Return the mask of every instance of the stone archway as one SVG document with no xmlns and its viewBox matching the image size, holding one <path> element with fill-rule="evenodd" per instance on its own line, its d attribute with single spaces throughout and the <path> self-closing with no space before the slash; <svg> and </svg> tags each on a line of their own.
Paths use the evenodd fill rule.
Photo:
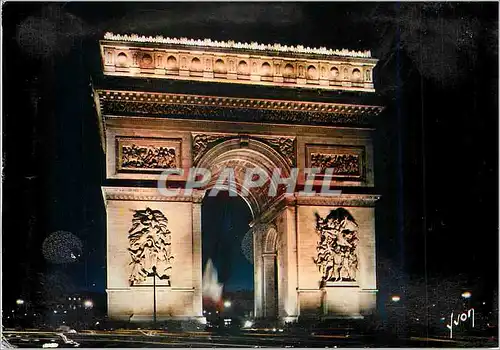
<svg viewBox="0 0 500 350">
<path fill-rule="evenodd" d="M 152 320 L 155 309 L 159 319 L 202 319 L 201 203 L 206 191 L 218 186 L 216 180 L 226 166 L 234 169 L 237 188 L 249 193 L 243 198 L 251 209 L 253 218 L 255 290 L 255 313 L 257 317 L 277 317 L 290 322 L 300 317 L 356 317 L 373 312 L 376 302 L 375 203 L 379 196 L 375 194 L 373 132 L 374 119 L 384 110 L 368 95 L 374 92 L 372 71 L 378 61 L 368 52 L 306 50 L 273 46 L 273 55 L 250 45 L 197 41 L 192 41 L 107 34 L 100 44 L 104 75 L 113 78 L 102 80 L 93 93 L 106 160 L 106 177 L 103 188 L 107 219 L 107 279 L 108 315 L 110 319 L 133 320 Z M 299 170 L 296 188 L 305 188 L 305 168 L 321 168 L 322 174 L 313 182 L 317 189 L 325 179 L 328 185 L 342 189 L 342 195 L 335 197 L 320 192 L 304 195 L 297 191 L 291 196 L 284 196 L 284 188 L 271 180 L 257 188 L 245 188 L 243 180 L 246 170 L 260 168 L 269 176 L 274 169 L 280 169 L 283 177 L 288 177 L 294 167 Z M 182 170 L 186 173 L 194 167 L 211 169 L 212 181 L 188 194 L 162 195 L 157 185 L 161 174 L 167 170 Z M 328 231 L 339 222 L 339 212 L 348 211 L 358 226 L 348 236 L 359 241 L 348 256 L 340 255 L 325 237 L 333 233 L 338 239 L 345 233 Z M 157 252 L 150 253 L 151 245 L 140 244 L 147 254 L 131 255 L 130 250 L 137 250 L 137 220 L 147 217 L 146 227 L 139 226 L 140 232 L 161 237 L 161 262 L 167 261 L 160 283 L 153 284 L 151 256 L 158 265 Z M 184 174 L 168 176 L 170 189 L 182 189 L 188 180 Z M 243 72 L 237 69 L 238 57 L 249 66 L 261 63 L 262 71 Z M 348 72 L 341 82 L 335 75 L 305 74 L 310 66 L 317 72 Z M 291 66 L 298 74 L 283 74 Z M 204 69 L 187 62 L 204 62 Z M 356 272 L 345 274 L 346 266 Z M 268 190 L 276 192 L 274 196 L 268 196 Z M 342 271 L 331 276 L 328 271 Z M 131 261 L 136 269 L 131 274 Z"/>
<path fill-rule="evenodd" d="M 196 164 L 198 168 L 209 169 L 212 175 L 211 180 L 202 190 L 209 192 L 214 188 L 217 179 L 220 175 L 224 167 L 233 169 L 237 186 L 237 193 L 247 204 L 251 210 L 253 219 L 251 232 L 253 236 L 254 290 L 254 313 L 256 318 L 275 319 L 279 317 L 279 296 L 280 284 L 278 264 L 278 247 L 277 242 L 279 234 L 275 225 L 266 221 L 266 217 L 270 217 L 269 212 L 273 211 L 277 201 L 283 200 L 281 190 L 272 178 L 273 171 L 279 168 L 283 177 L 288 177 L 290 173 L 290 165 L 280 154 L 263 142 L 252 138 L 244 137 L 235 137 L 221 143 L 207 151 Z M 247 169 L 258 168 L 265 171 L 269 180 L 264 185 L 257 188 L 244 188 L 244 177 Z M 269 196 L 269 189 L 274 187 L 276 195 Z"/>
</svg>

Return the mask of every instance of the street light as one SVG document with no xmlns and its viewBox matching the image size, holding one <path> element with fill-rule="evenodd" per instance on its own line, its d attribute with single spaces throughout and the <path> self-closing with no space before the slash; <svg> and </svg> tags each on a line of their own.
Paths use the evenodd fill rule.
<svg viewBox="0 0 500 350">
<path fill-rule="evenodd" d="M 464 292 L 463 292 L 461 296 L 465 299 L 467 299 L 471 298 L 471 293 L 468 291 Z"/>
<path fill-rule="evenodd" d="M 231 307 L 232 304 L 231 301 L 224 301 L 224 307 L 228 308 Z"/>
<path fill-rule="evenodd" d="M 84 307 L 87 308 L 91 308 L 93 307 L 93 303 L 92 300 L 85 300 L 84 303 Z"/>
<path fill-rule="evenodd" d="M 153 266 L 152 269 L 152 273 L 148 275 L 151 276 L 152 274 L 153 280 L 153 323 L 155 329 L 156 327 L 156 321 L 157 317 L 156 312 L 156 277 L 157 273 L 156 266 Z"/>
<path fill-rule="evenodd" d="M 400 300 L 400 296 L 396 295 L 392 296 L 391 300 L 394 302 L 399 302 Z"/>
<path fill-rule="evenodd" d="M 16 303 L 19 307 L 20 310 L 23 306 L 24 308 L 25 313 L 27 312 L 27 308 L 28 304 L 22 299 L 20 298 L 16 300 Z"/>
</svg>

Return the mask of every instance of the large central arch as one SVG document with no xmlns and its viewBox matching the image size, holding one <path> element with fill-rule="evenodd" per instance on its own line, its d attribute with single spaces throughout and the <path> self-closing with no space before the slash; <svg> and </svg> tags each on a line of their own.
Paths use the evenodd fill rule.
<svg viewBox="0 0 500 350">
<path fill-rule="evenodd" d="M 209 193 L 216 185 L 217 180 L 225 167 L 234 170 L 237 194 L 246 202 L 250 209 L 253 217 L 251 232 L 253 239 L 254 290 L 254 314 L 260 318 L 277 318 L 279 314 L 278 303 L 280 286 L 279 271 L 277 262 L 278 258 L 277 232 L 275 226 L 266 223 L 266 211 L 270 211 L 270 207 L 282 198 L 283 190 L 272 174 L 278 168 L 282 177 L 289 177 L 291 169 L 287 161 L 275 150 L 261 141 L 251 138 L 236 137 L 225 141 L 215 146 L 205 153 L 195 165 L 199 168 L 208 169 L 212 176 L 210 182 L 202 189 Z M 254 168 L 263 169 L 269 180 L 262 186 L 255 188 L 244 188 L 245 171 Z M 275 190 L 276 195 L 270 196 L 269 192 L 270 188 Z"/>
</svg>

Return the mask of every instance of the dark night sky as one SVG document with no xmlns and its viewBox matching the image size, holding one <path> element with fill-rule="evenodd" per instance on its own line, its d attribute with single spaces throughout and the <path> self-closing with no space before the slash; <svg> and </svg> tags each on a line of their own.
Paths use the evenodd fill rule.
<svg viewBox="0 0 500 350">
<path fill-rule="evenodd" d="M 480 279 L 489 290 L 497 288 L 498 262 L 498 161 L 498 5 L 494 3 L 251 3 L 177 3 L 173 4 L 99 3 L 8 3 L 3 5 L 3 222 L 2 233 L 3 298 L 8 304 L 21 294 L 31 298 L 40 276 L 64 272 L 71 275 L 76 288 L 90 287 L 105 292 L 105 216 L 100 189 L 104 176 L 104 158 L 100 149 L 97 126 L 90 95 L 91 77 L 99 74 L 100 68 L 98 41 L 106 31 L 238 41 L 279 42 L 283 44 L 356 49 L 371 49 L 373 56 L 380 59 L 375 75 L 377 92 L 387 111 L 377 120 L 375 164 L 377 192 L 383 195 L 377 210 L 377 257 L 412 276 L 435 275 L 452 277 L 462 272 L 471 279 Z M 86 279 L 84 262 L 58 268 L 45 262 L 41 254 L 41 245 L 46 235 L 57 230 L 68 230 L 84 242 L 84 255 L 88 256 Z M 242 208 L 231 214 L 240 228 L 246 214 Z M 216 231 L 224 221 L 217 221 L 209 230 Z M 234 280 L 235 287 L 249 284 Z"/>
</svg>

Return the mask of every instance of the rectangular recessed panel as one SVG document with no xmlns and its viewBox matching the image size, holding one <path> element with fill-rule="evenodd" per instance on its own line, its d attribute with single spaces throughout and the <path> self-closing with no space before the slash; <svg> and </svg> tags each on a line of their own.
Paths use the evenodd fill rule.
<svg viewBox="0 0 500 350">
<path fill-rule="evenodd" d="M 321 145 L 306 145 L 306 164 L 307 168 L 320 168 L 320 175 L 326 176 L 327 170 L 331 173 L 327 174 L 333 178 L 349 180 L 361 180 L 364 178 L 365 168 L 365 151 L 363 146 Z"/>
<path fill-rule="evenodd" d="M 117 172 L 122 173 L 130 172 L 149 173 L 159 173 L 167 169 L 181 168 L 181 139 L 143 138 L 133 138 L 117 137 L 116 141 L 117 147 Z"/>
</svg>

